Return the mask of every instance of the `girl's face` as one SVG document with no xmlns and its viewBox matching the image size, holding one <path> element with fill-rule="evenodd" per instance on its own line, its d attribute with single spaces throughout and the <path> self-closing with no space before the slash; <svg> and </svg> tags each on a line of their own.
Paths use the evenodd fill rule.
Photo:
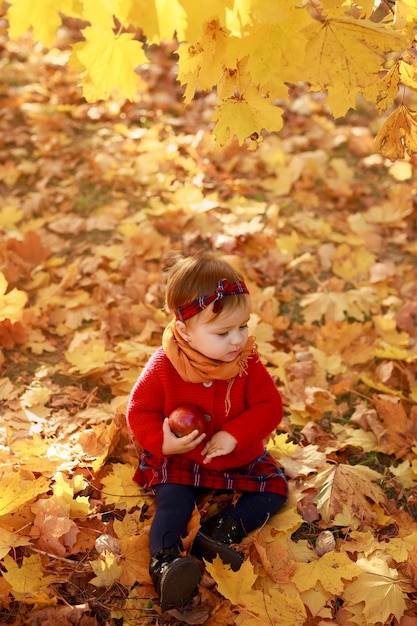
<svg viewBox="0 0 417 626">
<path fill-rule="evenodd" d="M 230 311 L 222 312 L 213 320 L 212 304 L 203 311 L 185 322 L 177 320 L 176 327 L 183 339 L 195 350 L 212 359 L 227 362 L 233 361 L 243 349 L 248 339 L 248 324 L 250 313 L 250 301 L 247 297 L 247 305 Z"/>
</svg>

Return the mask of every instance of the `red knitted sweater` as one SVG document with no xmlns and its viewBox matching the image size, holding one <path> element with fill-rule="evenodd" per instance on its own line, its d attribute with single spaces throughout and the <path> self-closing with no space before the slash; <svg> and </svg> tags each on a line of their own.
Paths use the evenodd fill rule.
<svg viewBox="0 0 417 626">
<path fill-rule="evenodd" d="M 224 430 L 230 433 L 238 442 L 234 451 L 227 455 L 214 458 L 210 463 L 210 470 L 222 470 L 241 467 L 260 456 L 264 449 L 264 440 L 279 425 L 283 414 L 281 397 L 271 377 L 256 354 L 249 358 L 247 372 L 235 378 L 231 391 L 231 408 L 227 417 L 225 410 L 225 397 L 228 384 L 228 380 L 217 380 L 208 384 L 185 382 L 176 371 L 161 347 L 150 358 L 135 385 L 130 396 L 127 411 L 127 423 L 141 447 L 162 460 L 162 424 L 164 417 L 169 415 L 173 409 L 182 404 L 192 404 L 197 406 L 212 418 L 207 427 L 207 436 L 201 445 L 185 455 L 202 465 L 201 450 L 213 434 L 219 430 Z"/>
</svg>

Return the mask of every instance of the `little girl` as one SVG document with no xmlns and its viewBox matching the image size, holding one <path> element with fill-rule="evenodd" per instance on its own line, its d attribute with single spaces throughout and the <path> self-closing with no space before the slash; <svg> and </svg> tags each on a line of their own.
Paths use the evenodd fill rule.
<svg viewBox="0 0 417 626">
<path fill-rule="evenodd" d="M 166 307 L 175 316 L 164 331 L 162 345 L 149 360 L 132 390 L 127 411 L 127 422 L 142 449 L 139 466 L 134 478 L 141 486 L 152 488 L 156 497 L 156 511 L 150 530 L 150 573 L 160 600 L 162 610 L 185 606 L 190 602 L 201 575 L 197 558 L 212 561 L 217 555 L 235 571 L 239 569 L 243 556 L 231 546 L 238 543 L 251 531 L 261 526 L 285 504 L 287 497 L 287 483 L 282 472 L 265 448 L 264 441 L 276 428 L 282 418 L 282 401 L 274 382 L 259 359 L 254 338 L 247 335 L 251 304 L 249 293 L 242 276 L 223 260 L 204 254 L 178 260 L 169 271 L 166 290 Z M 181 555 L 183 537 L 187 535 L 187 526 L 198 498 L 207 490 L 240 493 L 238 501 L 203 523 L 194 541 L 190 556 Z M 206 415 L 206 433 L 193 432 L 179 439 L 171 430 L 168 421 L 169 414 L 181 404 L 195 405 Z"/>
</svg>

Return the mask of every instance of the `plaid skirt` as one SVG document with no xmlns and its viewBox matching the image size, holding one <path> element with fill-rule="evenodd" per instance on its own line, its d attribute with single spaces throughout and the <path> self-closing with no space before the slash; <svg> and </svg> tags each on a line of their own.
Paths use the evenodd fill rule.
<svg viewBox="0 0 417 626">
<path fill-rule="evenodd" d="M 286 497 L 288 493 L 288 485 L 284 473 L 269 453 L 265 449 L 262 455 L 244 466 L 227 470 L 211 470 L 207 466 L 199 464 L 182 455 L 175 455 L 163 458 L 162 462 L 147 451 L 142 451 L 139 464 L 133 479 L 142 486 L 151 488 L 156 485 L 166 483 L 172 483 L 223 491 L 226 490 L 256 492 L 270 492 L 280 494 Z"/>
</svg>

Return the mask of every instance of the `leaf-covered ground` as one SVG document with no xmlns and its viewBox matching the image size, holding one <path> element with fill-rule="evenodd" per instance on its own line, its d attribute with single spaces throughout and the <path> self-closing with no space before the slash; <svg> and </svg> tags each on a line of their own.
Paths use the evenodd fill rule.
<svg viewBox="0 0 417 626">
<path fill-rule="evenodd" d="M 213 95 L 201 97 L 184 110 L 175 76 L 175 50 L 155 49 L 136 101 L 86 104 L 66 64 L 65 30 L 56 49 L 46 51 L 28 41 L 9 42 L 1 32 L 0 181 L 2 200 L 0 211 L 0 434 L 0 624 L 31 625 L 45 624 L 78 625 L 190 624 L 263 626 L 417 624 L 417 406 L 417 264 L 414 162 L 387 163 L 374 151 L 373 136 L 378 126 L 374 112 L 364 105 L 346 120 L 333 121 L 327 113 L 323 96 L 309 97 L 302 88 L 293 88 L 283 132 L 266 138 L 255 152 L 235 145 L 217 149 L 209 132 Z M 247 560 L 238 575 L 218 562 L 206 567 L 193 608 L 161 614 L 148 573 L 148 536 L 154 501 L 131 481 L 138 451 L 125 426 L 124 412 L 129 392 L 149 354 L 158 346 L 167 317 L 163 310 L 164 254 L 173 249 L 189 254 L 202 249 L 223 254 L 245 273 L 253 298 L 252 326 L 262 357 L 283 395 L 286 413 L 281 427 L 268 444 L 290 478 L 291 497 L 286 509 L 241 545 Z M 190 521 L 187 548 L 203 514 L 220 509 L 225 498 L 210 493 Z"/>
</svg>

